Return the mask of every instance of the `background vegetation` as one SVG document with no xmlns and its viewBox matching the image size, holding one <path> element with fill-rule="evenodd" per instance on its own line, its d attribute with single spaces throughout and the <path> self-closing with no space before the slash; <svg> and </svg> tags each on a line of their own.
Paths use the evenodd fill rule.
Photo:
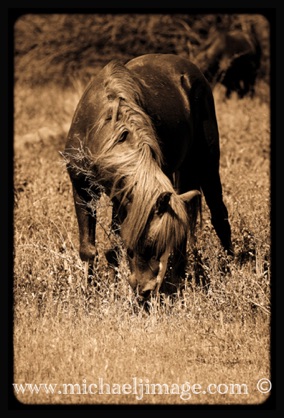
<svg viewBox="0 0 284 418">
<path fill-rule="evenodd" d="M 269 39 L 268 22 L 264 16 L 247 14 L 237 15 L 217 15 L 153 14 L 62 14 L 40 15 L 27 14 L 23 16 L 15 23 L 15 76 L 18 81 L 28 81 L 34 84 L 42 84 L 48 81 L 56 82 L 60 85 L 72 84 L 74 78 L 87 79 L 93 75 L 96 71 L 112 59 L 118 59 L 125 61 L 139 55 L 147 53 L 173 53 L 194 59 L 200 48 L 216 30 L 223 31 L 238 29 L 249 34 L 253 25 L 262 48 L 263 55 L 259 77 L 268 81 L 269 61 Z"/>
<path fill-rule="evenodd" d="M 248 385 L 248 394 L 238 395 L 203 393 L 184 402 L 178 395 L 147 395 L 139 402 L 134 395 L 67 395 L 40 393 L 17 394 L 17 398 L 23 403 L 156 404 L 261 404 L 269 395 L 256 390 L 258 379 L 270 377 L 270 245 L 270 94 L 268 81 L 269 55 L 269 24 L 260 16 L 234 15 L 230 16 L 202 15 L 52 15 L 24 15 L 15 24 L 14 149 L 14 190 L 15 194 L 14 225 L 14 383 L 83 383 L 84 379 L 90 384 L 102 378 L 109 383 L 130 383 L 133 377 L 154 383 L 199 383 L 205 388 L 210 383 L 238 383 Z M 118 271 L 118 281 L 113 281 L 113 273 L 107 268 L 103 253 L 113 235 L 109 229 L 109 201 L 103 197 L 99 207 L 98 247 L 99 253 L 94 278 L 95 286 L 85 289 L 83 278 L 83 267 L 78 254 L 78 231 L 72 197 L 71 185 L 61 155 L 74 110 L 88 79 L 109 60 L 116 57 L 124 60 L 148 52 L 172 52 L 187 56 L 193 53 L 218 25 L 230 27 L 244 26 L 250 20 L 254 21 L 263 40 L 263 60 L 255 97 L 238 100 L 236 95 L 225 101 L 223 86 L 216 86 L 214 93 L 221 143 L 221 177 L 232 226 L 236 257 L 229 261 L 223 252 L 211 224 L 207 209 L 203 201 L 203 228 L 198 228 L 199 268 L 192 269 L 192 255 L 189 248 L 189 269 L 184 292 L 174 299 L 166 298 L 162 304 L 151 301 L 148 313 L 138 305 L 127 282 L 128 268 L 124 258 Z"/>
</svg>

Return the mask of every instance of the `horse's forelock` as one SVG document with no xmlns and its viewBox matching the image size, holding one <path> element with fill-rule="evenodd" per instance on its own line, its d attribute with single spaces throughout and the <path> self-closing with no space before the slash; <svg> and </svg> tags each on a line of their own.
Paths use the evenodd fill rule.
<svg viewBox="0 0 284 418">
<path fill-rule="evenodd" d="M 129 208 L 128 214 L 122 226 L 122 234 L 127 246 L 133 250 L 137 249 L 139 251 L 141 247 L 150 245 L 157 254 L 163 253 L 166 248 L 178 246 L 185 237 L 187 232 L 188 219 L 185 204 L 177 194 L 168 178 L 157 165 L 150 160 L 146 163 L 143 171 L 134 176 L 136 183 L 133 193 L 132 202 Z M 157 201 L 160 195 L 164 191 L 172 193 L 170 204 L 170 208 L 161 217 L 157 216 L 153 216 Z"/>
<path fill-rule="evenodd" d="M 156 255 L 163 254 L 167 248 L 171 250 L 179 245 L 186 236 L 187 235 L 188 221 L 188 217 L 184 203 L 174 191 L 171 197 L 169 208 L 162 216 L 153 217 L 149 227 L 146 239 L 148 238 L 154 248 Z"/>
</svg>

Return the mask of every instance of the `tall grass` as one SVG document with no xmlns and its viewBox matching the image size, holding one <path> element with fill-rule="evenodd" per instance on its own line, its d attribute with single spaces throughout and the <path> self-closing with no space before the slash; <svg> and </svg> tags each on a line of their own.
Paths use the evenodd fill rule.
<svg viewBox="0 0 284 418">
<path fill-rule="evenodd" d="M 116 238 L 110 230 L 110 204 L 106 196 L 99 202 L 98 258 L 94 267 L 93 285 L 86 288 L 84 281 L 84 269 L 78 255 L 78 230 L 73 203 L 71 185 L 60 153 L 63 149 L 66 135 L 82 87 L 61 91 L 52 86 L 32 89 L 17 85 L 15 93 L 15 140 L 14 181 L 15 194 L 14 229 L 14 383 L 96 383 L 98 377 L 109 383 L 127 383 L 134 377 L 153 383 L 198 383 L 205 387 L 210 383 L 245 383 L 249 393 L 240 395 L 202 393 L 184 401 L 177 395 L 158 394 L 146 395 L 140 401 L 134 394 L 68 395 L 40 393 L 36 395 L 28 393 L 16 395 L 23 403 L 78 403 L 125 404 L 132 403 L 169 404 L 202 403 L 208 404 L 261 403 L 269 396 L 256 390 L 256 384 L 259 378 L 270 378 L 270 146 L 269 101 L 247 98 L 240 101 L 234 96 L 225 102 L 223 90 L 217 88 L 214 93 L 221 140 L 221 174 L 225 201 L 229 211 L 236 256 L 233 260 L 224 255 L 211 224 L 207 207 L 203 200 L 203 227 L 197 230 L 198 255 L 193 256 L 190 247 L 188 251 L 189 263 L 187 277 L 176 297 L 165 296 L 159 304 L 153 298 L 146 309 L 139 305 L 127 282 L 128 266 L 124 254 L 116 273 L 107 266 L 104 253 Z"/>
</svg>

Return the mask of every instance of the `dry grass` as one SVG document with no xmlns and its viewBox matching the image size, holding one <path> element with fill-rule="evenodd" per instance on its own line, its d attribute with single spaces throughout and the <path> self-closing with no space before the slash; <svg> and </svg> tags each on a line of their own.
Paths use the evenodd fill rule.
<svg viewBox="0 0 284 418">
<path fill-rule="evenodd" d="M 221 139 L 221 176 L 224 187 L 224 196 L 229 212 L 237 255 L 234 260 L 228 260 L 222 251 L 211 225 L 208 212 L 204 202 L 203 228 L 198 230 L 198 244 L 200 259 L 198 275 L 189 267 L 188 276 L 184 292 L 174 299 L 167 297 L 161 305 L 152 300 L 148 313 L 137 304 L 127 281 L 128 269 L 124 258 L 118 272 L 118 280 L 113 282 L 113 275 L 106 265 L 103 253 L 113 237 L 109 229 L 109 205 L 107 199 L 101 200 L 98 239 L 99 255 L 95 269 L 94 286 L 85 290 L 83 282 L 83 266 L 78 256 L 78 233 L 69 179 L 60 154 L 76 103 L 83 87 L 60 91 L 51 85 L 47 88 L 39 87 L 33 89 L 15 86 L 15 153 L 14 176 L 16 202 L 14 216 L 14 246 L 15 250 L 14 287 L 14 383 L 56 383 L 58 387 L 53 395 L 44 392 L 17 394 L 18 399 L 25 403 L 174 404 L 261 404 L 268 396 L 257 391 L 256 384 L 259 378 L 270 378 L 270 131 L 268 100 L 250 99 L 224 101 L 222 89 L 215 89 L 216 107 Z M 202 385 L 202 391 L 209 384 L 247 384 L 248 394 L 200 394 L 184 400 L 177 394 L 147 394 L 139 401 L 136 394 L 60 395 L 58 389 L 62 383 L 85 384 L 98 383 L 99 378 L 110 385 L 131 383 L 135 377 L 143 383 L 176 384 L 180 385 L 186 382 Z M 202 283 L 210 282 L 210 286 L 197 285 L 199 273 Z"/>
</svg>

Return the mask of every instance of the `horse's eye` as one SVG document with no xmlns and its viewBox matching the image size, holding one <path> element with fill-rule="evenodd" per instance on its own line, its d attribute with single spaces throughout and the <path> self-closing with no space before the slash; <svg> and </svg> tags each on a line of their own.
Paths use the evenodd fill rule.
<svg viewBox="0 0 284 418">
<path fill-rule="evenodd" d="M 123 143 L 126 139 L 128 134 L 128 131 L 124 131 L 119 138 L 117 142 L 119 143 Z"/>
</svg>

